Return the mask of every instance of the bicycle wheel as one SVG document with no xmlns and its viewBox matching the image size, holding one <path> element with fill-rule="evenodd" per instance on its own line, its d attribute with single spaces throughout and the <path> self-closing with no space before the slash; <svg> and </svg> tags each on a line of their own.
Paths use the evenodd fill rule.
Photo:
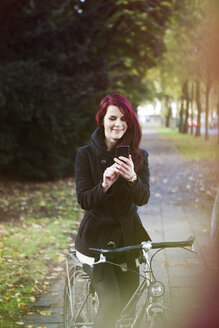
<svg viewBox="0 0 219 328">
<path fill-rule="evenodd" d="M 147 327 L 148 328 L 167 328 L 167 321 L 164 315 L 165 314 L 155 314 L 152 316 L 149 317 L 147 316 L 146 311 L 142 317 L 141 321 L 138 326 L 138 328 L 143 328 Z"/>
<path fill-rule="evenodd" d="M 64 291 L 64 307 L 63 311 L 64 319 L 64 328 L 74 328 L 78 327 L 82 328 L 84 327 L 88 328 L 92 327 L 97 312 L 98 306 L 98 299 L 97 295 L 91 285 L 90 280 L 88 276 L 80 266 L 74 266 L 69 273 L 69 282 L 67 279 Z"/>
<path fill-rule="evenodd" d="M 150 322 L 148 326 L 150 328 L 167 328 L 167 322 L 166 318 L 164 314 L 154 314 L 153 317 L 150 318 Z"/>
</svg>

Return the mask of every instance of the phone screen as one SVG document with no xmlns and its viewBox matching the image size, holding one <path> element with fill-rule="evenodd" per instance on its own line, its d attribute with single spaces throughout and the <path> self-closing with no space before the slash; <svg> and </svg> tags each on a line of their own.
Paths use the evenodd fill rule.
<svg viewBox="0 0 219 328">
<path fill-rule="evenodd" d="M 127 145 L 122 145 L 124 146 L 117 146 L 116 157 L 118 158 L 119 156 L 123 156 L 127 158 L 129 157 L 130 149 L 131 148 Z"/>
</svg>

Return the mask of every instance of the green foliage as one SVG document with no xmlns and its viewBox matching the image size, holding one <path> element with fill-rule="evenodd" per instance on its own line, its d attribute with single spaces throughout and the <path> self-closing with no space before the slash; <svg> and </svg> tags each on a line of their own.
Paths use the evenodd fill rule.
<svg viewBox="0 0 219 328">
<path fill-rule="evenodd" d="M 134 105 L 138 105 L 147 91 L 143 77 L 147 69 L 154 66 L 165 49 L 162 40 L 172 9 L 165 1 L 158 0 L 154 1 L 82 1 L 57 0 L 50 2 L 44 0 L 40 1 L 27 1 L 3 0 L 0 5 L 1 40 L 0 69 L 0 108 L 1 112 L 0 127 L 0 172 L 27 178 L 48 179 L 57 178 L 73 174 L 74 155 L 77 147 L 87 142 L 91 131 L 95 126 L 94 116 L 99 102 L 105 94 L 119 92 L 127 96 Z"/>
</svg>

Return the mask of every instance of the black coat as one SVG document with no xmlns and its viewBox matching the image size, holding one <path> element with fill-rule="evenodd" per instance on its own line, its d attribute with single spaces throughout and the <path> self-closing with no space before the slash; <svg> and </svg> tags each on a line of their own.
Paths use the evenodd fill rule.
<svg viewBox="0 0 219 328">
<path fill-rule="evenodd" d="M 112 185 L 106 193 L 104 193 L 101 186 L 103 177 L 103 171 L 114 163 L 113 159 L 114 157 L 112 152 L 108 152 L 104 139 L 104 134 L 100 129 L 96 129 L 91 137 L 91 143 L 78 149 L 76 157 L 75 169 L 77 197 L 80 205 L 86 212 L 78 231 L 75 246 L 77 250 L 85 255 L 90 256 L 94 255 L 89 251 L 89 247 L 106 248 L 109 241 L 114 241 L 117 246 L 139 244 L 140 242 L 150 240 L 149 236 L 145 230 L 137 213 L 137 207 L 147 203 L 150 195 L 149 181 L 148 154 L 145 150 L 141 150 L 144 158 L 142 169 L 137 172 L 138 180 L 133 186 L 129 185 L 126 180 L 121 177 Z"/>
</svg>

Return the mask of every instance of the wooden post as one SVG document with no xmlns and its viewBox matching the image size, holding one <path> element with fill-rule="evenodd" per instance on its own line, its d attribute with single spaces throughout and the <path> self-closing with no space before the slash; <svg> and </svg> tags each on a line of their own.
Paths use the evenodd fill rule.
<svg viewBox="0 0 219 328">
<path fill-rule="evenodd" d="M 212 241 L 217 243 L 219 246 L 219 188 L 218 190 L 215 199 L 212 213 L 211 226 L 211 237 Z"/>
</svg>

